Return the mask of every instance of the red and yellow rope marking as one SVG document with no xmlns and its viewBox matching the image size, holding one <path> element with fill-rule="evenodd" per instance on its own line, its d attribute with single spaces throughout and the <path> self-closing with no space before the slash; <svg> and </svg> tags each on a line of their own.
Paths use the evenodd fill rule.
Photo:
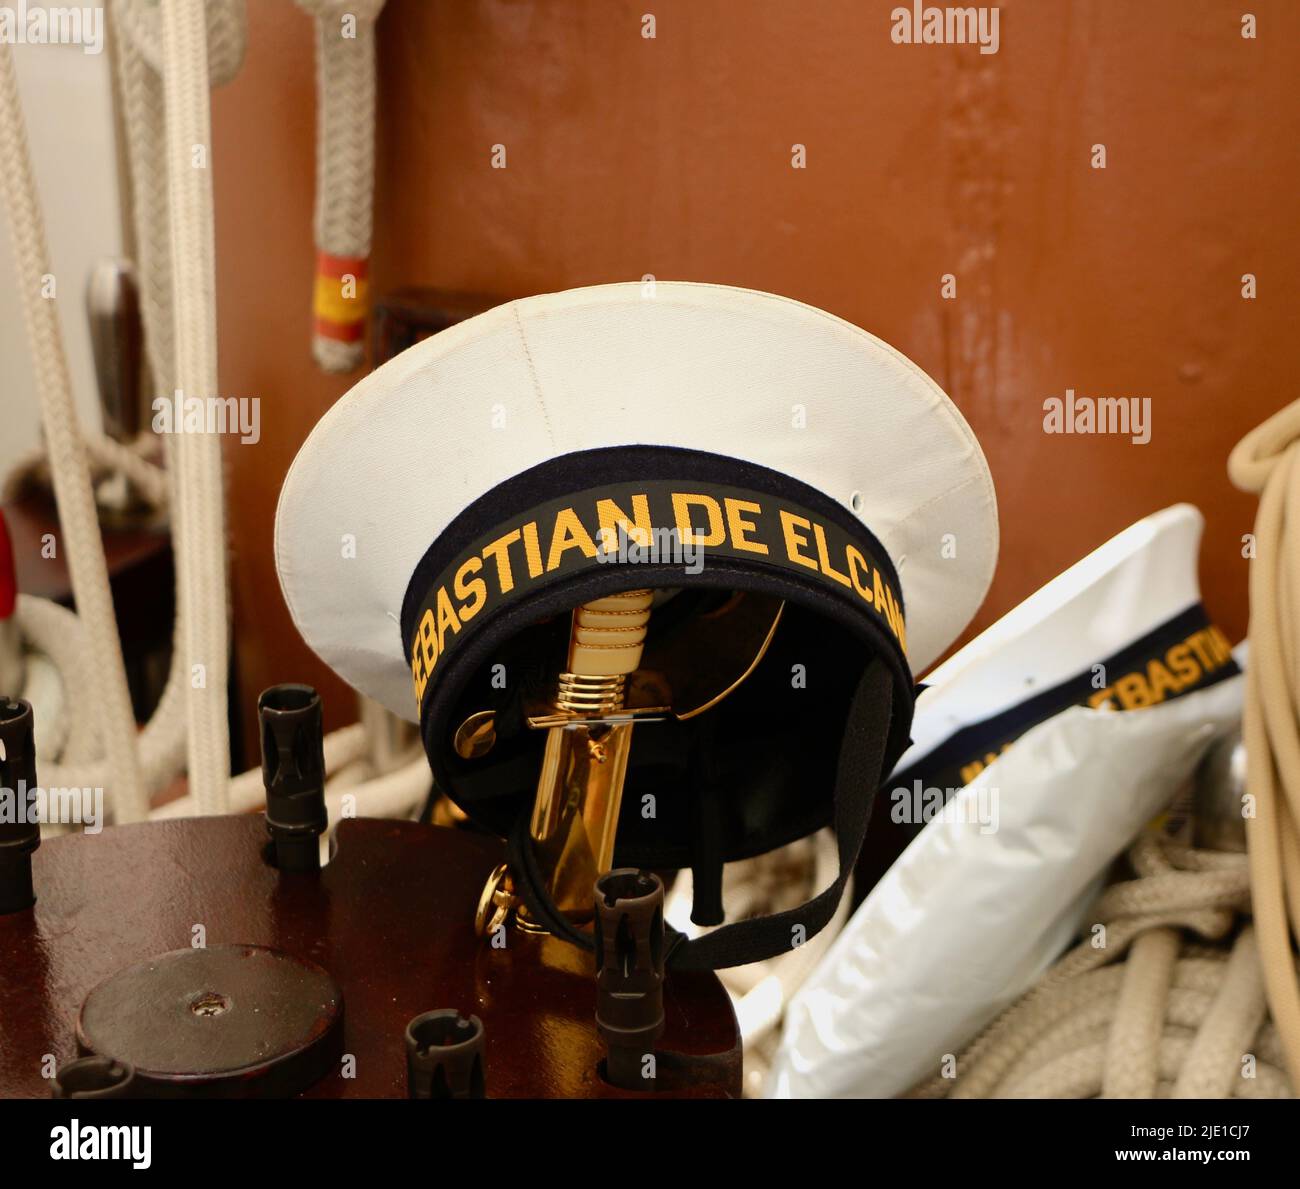
<svg viewBox="0 0 1300 1189">
<path fill-rule="evenodd" d="M 359 342 L 363 338 L 368 308 L 368 258 L 335 256 L 320 250 L 317 255 L 317 264 L 313 301 L 314 331 L 317 336 L 345 343 Z"/>
</svg>

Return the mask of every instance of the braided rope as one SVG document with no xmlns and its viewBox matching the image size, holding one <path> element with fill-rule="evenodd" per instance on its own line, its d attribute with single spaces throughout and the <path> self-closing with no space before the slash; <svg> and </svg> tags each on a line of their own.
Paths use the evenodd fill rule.
<svg viewBox="0 0 1300 1189">
<path fill-rule="evenodd" d="M 1250 872 L 1244 855 L 1194 850 L 1146 835 L 1128 853 L 1136 878 L 1107 887 L 1093 907 L 1094 918 L 1104 929 L 1100 947 L 1089 938 L 1065 955 L 1029 992 L 995 1019 L 957 1059 L 955 1077 L 935 1077 L 911 1092 L 918 1097 L 1291 1097 L 1277 1030 L 1267 1017 L 1256 930 L 1244 920 L 1250 909 Z M 1216 944 L 1188 942 L 1184 930 Z"/>
<path fill-rule="evenodd" d="M 118 46 L 116 56 L 119 92 L 123 106 L 132 197 L 131 203 L 146 355 L 155 394 L 171 394 L 177 387 L 173 317 L 173 272 L 169 225 L 169 194 L 165 141 L 165 101 L 161 74 L 163 55 L 160 10 L 155 0 L 115 0 L 110 9 Z M 186 757 L 186 707 L 192 678 L 186 644 L 189 633 L 187 607 L 203 594 L 183 596 L 184 575 L 178 564 L 178 591 L 172 663 L 160 702 L 141 737 L 142 759 L 149 787 L 154 790 L 170 781 L 184 768 Z M 230 81 L 242 66 L 247 36 L 243 0 L 210 0 L 205 9 L 209 68 L 214 86 Z M 94 784 L 103 765 L 78 763 L 54 764 L 47 757 L 39 767 L 45 784 Z M 180 477 L 174 441 L 164 437 L 169 503 L 175 505 Z M 181 517 L 172 517 L 173 554 L 179 559 L 190 551 Z"/>
<path fill-rule="evenodd" d="M 204 17 L 207 68 L 212 86 L 221 86 L 233 80 L 243 66 L 247 41 L 245 0 L 206 0 Z M 165 64 L 160 0 L 112 0 L 116 34 L 160 78 Z"/>
<path fill-rule="evenodd" d="M 366 312 L 366 275 L 371 247 L 373 210 L 375 97 L 376 85 L 374 26 L 385 0 L 298 0 L 299 7 L 315 17 L 317 84 L 317 143 L 314 235 L 322 263 L 318 265 L 313 358 L 327 372 L 349 372 L 361 364 L 365 353 L 360 336 Z M 340 271 L 352 277 L 356 295 L 348 297 L 341 286 Z M 328 257 L 337 267 L 323 263 Z"/>
<path fill-rule="evenodd" d="M 1230 479 L 1242 490 L 1262 493 L 1255 526 L 1255 555 L 1250 568 L 1250 652 L 1243 726 L 1247 755 L 1247 786 L 1254 800 L 1254 812 L 1246 821 L 1255 915 L 1269 1006 L 1282 1037 L 1292 1081 L 1300 1086 L 1300 985 L 1296 976 L 1292 936 L 1300 936 L 1300 728 L 1297 723 L 1300 687 L 1294 617 L 1300 595 L 1300 522 L 1288 514 L 1300 498 L 1300 402 L 1293 402 L 1240 440 L 1227 462 Z"/>
<path fill-rule="evenodd" d="M 1085 942 L 1062 958 L 1032 990 L 998 1017 L 958 1059 L 955 1078 L 934 1078 L 913 1090 L 917 1096 L 937 1096 L 1288 1097 L 1300 1086 L 1300 983 L 1293 937 L 1300 938 L 1300 674 L 1294 616 L 1300 594 L 1300 530 L 1286 512 L 1300 505 L 1300 402 L 1294 402 L 1251 432 L 1232 450 L 1227 469 L 1236 487 L 1261 494 L 1250 576 L 1250 645 L 1243 727 L 1247 759 L 1246 856 L 1178 848 L 1143 836 L 1129 855 L 1138 878 L 1106 889 L 1094 909 L 1106 929 L 1106 946 L 1099 950 Z M 1231 950 L 1185 942 L 1186 930 L 1216 942 L 1234 933 Z M 1254 1077 L 1241 1075 L 1254 1056 Z M 1106 965 L 1127 954 L 1124 965 Z M 1237 926 L 1250 913 L 1254 924 Z"/>
<path fill-rule="evenodd" d="M 155 509 L 166 508 L 170 499 L 167 471 L 145 458 L 142 452 L 150 446 L 150 435 L 144 434 L 129 444 L 118 441 L 102 433 L 83 429 L 83 444 L 93 483 L 116 474 L 126 476 L 134 492 Z M 48 454 L 43 444 L 25 452 L 11 465 L 0 488 L 0 497 L 9 502 L 21 491 L 29 479 L 48 470 Z"/>
<path fill-rule="evenodd" d="M 163 59 L 161 10 L 154 0 L 115 0 L 110 10 L 118 42 L 117 65 L 126 126 L 146 348 L 155 391 L 169 393 L 175 389 L 172 264 L 168 229 L 169 199 L 164 140 L 165 106 L 160 70 Z M 112 740 L 135 739 L 134 723 L 129 731 L 102 723 L 101 700 L 71 675 L 84 669 L 84 657 L 117 636 L 43 601 L 23 598 L 19 604 L 19 622 L 28 643 L 50 657 L 62 679 L 65 728 L 46 736 L 64 744 L 42 750 L 38 763 L 40 779 L 45 786 L 116 787 Z M 171 524 L 180 591 L 171 669 L 161 701 L 138 739 L 138 759 L 144 795 L 165 785 L 184 768 L 186 756 L 186 704 L 191 687 L 186 606 L 208 597 L 204 587 L 186 599 L 184 560 L 190 553 L 180 515 Z M 169 466 L 162 470 L 141 456 L 142 441 L 126 445 L 94 432 L 83 434 L 83 451 L 93 471 L 124 473 L 142 496 L 156 508 L 178 503 L 178 488 L 193 491 L 195 486 L 181 476 L 173 440 L 163 439 Z M 242 63 L 245 40 L 243 0 L 209 0 L 204 10 L 208 61 L 218 83 L 232 78 Z M 10 473 L 7 488 L 44 463 L 44 448 L 23 458 Z M 145 807 L 123 805 L 120 794 L 113 803 L 114 820 L 123 821 L 143 816 Z M 225 773 L 229 760 L 213 755 L 204 761 L 215 774 Z M 37 348 L 44 359 L 49 348 Z M 57 463 L 51 450 L 50 469 Z M 224 541 L 217 542 L 224 558 Z"/>
<path fill-rule="evenodd" d="M 27 643 L 52 661 L 61 678 L 67 739 L 61 748 L 38 752 L 38 776 L 43 787 L 108 788 L 110 771 L 99 738 L 99 718 L 95 711 L 93 692 L 73 676 L 81 670 L 87 647 L 86 626 L 77 614 L 46 600 L 20 594 L 16 614 Z M 161 789 L 181 771 L 185 760 L 184 703 L 186 682 L 169 681 L 157 709 L 138 737 L 140 763 L 146 789 Z M 59 755 L 60 763 L 52 762 L 51 755 Z"/>
<path fill-rule="evenodd" d="M 172 268 L 176 390 L 188 396 L 211 397 L 217 394 L 215 275 L 206 10 L 204 0 L 176 0 L 162 7 L 163 78 Z M 174 512 L 184 547 L 177 555 L 185 655 L 192 671 L 187 709 L 189 785 L 202 814 L 224 812 L 229 801 L 229 740 L 227 710 L 229 615 L 221 441 L 215 433 L 185 432 L 173 445 L 178 473 L 185 477 L 175 490 Z M 194 153 L 205 152 L 207 160 L 195 161 Z"/>
<path fill-rule="evenodd" d="M 42 279 L 50 273 L 48 248 L 30 159 L 11 44 L 0 45 L 0 173 L 27 334 L 31 352 L 68 566 L 77 606 L 89 631 L 83 669 L 94 692 L 109 777 L 102 785 L 113 799 L 117 821 L 137 820 L 147 815 L 148 801 L 136 745 L 136 729 L 120 645 L 98 517 L 74 404 L 56 302 L 42 294 Z"/>
<path fill-rule="evenodd" d="M 154 392 L 171 394 L 184 374 L 200 377 L 200 393 L 215 387 L 212 311 L 211 213 L 206 172 L 191 169 L 190 148 L 207 142 L 207 94 L 200 95 L 200 63 L 206 60 L 211 86 L 230 81 L 242 65 L 246 39 L 244 0 L 206 0 L 197 19 L 194 0 L 167 9 L 168 29 L 158 0 L 113 0 L 110 11 L 118 46 L 116 57 L 125 121 L 146 350 Z M 187 712 L 208 718 L 208 729 L 190 735 L 190 793 L 149 816 L 171 817 L 253 807 L 263 800 L 260 768 L 228 779 L 228 750 L 224 739 L 225 573 L 219 448 L 209 442 L 201 469 L 182 457 L 176 440 L 165 435 L 166 468 L 157 467 L 141 454 L 150 436 L 125 445 L 98 433 L 85 433 L 81 446 L 95 472 L 123 473 L 151 505 L 173 507 L 172 536 L 178 563 L 178 601 L 171 671 L 157 710 L 137 738 L 145 791 L 160 789 L 186 766 Z M 20 596 L 16 618 L 24 637 L 45 659 L 57 685 L 58 721 L 43 720 L 39 778 L 45 786 L 112 787 L 113 756 L 104 754 L 104 738 L 132 739 L 134 728 L 111 735 L 100 721 L 97 692 L 76 679 L 93 641 L 116 643 L 116 633 L 90 632 L 87 620 L 44 600 Z M 365 740 L 363 728 L 354 725 L 332 733 L 323 741 L 328 770 L 350 772 L 350 790 L 372 814 L 406 816 L 428 793 L 427 761 L 398 757 L 392 773 L 357 783 L 369 771 L 358 766 Z M 208 687 L 191 695 L 190 658 L 220 657 L 216 667 L 207 659 Z M 45 464 L 44 448 L 23 458 L 6 481 L 11 485 Z M 161 71 L 169 61 L 172 75 L 173 147 L 167 148 L 167 96 Z M 371 23 L 383 3 L 366 0 L 354 8 Z M 114 815 L 119 822 L 143 815 L 117 804 Z M 180 260 L 172 255 L 173 219 L 179 223 Z M 337 800 L 348 783 L 334 776 L 329 787 Z M 46 350 L 37 348 L 38 365 L 57 359 Z M 182 166 L 168 177 L 168 152 Z M 11 169 L 5 178 L 19 186 L 21 176 Z M 181 323 L 182 359 L 177 359 L 178 327 Z M 202 611 L 198 627 L 191 626 L 196 606 Z M 19 128 L 11 119 L 0 134 Z M 0 139 L 0 155 L 12 147 Z M 219 712 L 219 731 L 210 729 Z"/>
<path fill-rule="evenodd" d="M 155 393 L 170 395 L 175 389 L 175 355 L 172 320 L 172 268 L 168 221 L 169 194 L 164 141 L 165 112 L 162 78 L 161 14 L 156 0 L 115 0 L 110 10 L 119 49 L 116 55 L 119 91 L 123 105 L 132 196 L 132 210 L 146 347 Z M 209 0 L 206 9 L 207 53 L 212 86 L 222 85 L 234 78 L 243 64 L 246 42 L 246 21 L 243 0 Z"/>
</svg>

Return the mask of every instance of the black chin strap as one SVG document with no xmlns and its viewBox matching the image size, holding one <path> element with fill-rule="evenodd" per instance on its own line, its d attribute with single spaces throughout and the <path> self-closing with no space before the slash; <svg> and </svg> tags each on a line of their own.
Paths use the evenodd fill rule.
<svg viewBox="0 0 1300 1189">
<path fill-rule="evenodd" d="M 893 684 L 888 669 L 876 659 L 867 666 L 854 694 L 847 717 L 844 740 L 839 754 L 833 798 L 839 869 L 835 882 L 800 907 L 765 917 L 733 923 L 692 940 L 668 926 L 667 966 L 681 970 L 715 969 L 748 964 L 787 952 L 814 936 L 829 922 L 839 903 L 861 847 L 880 780 L 891 719 Z M 558 910 L 546 889 L 529 832 L 530 811 L 519 816 L 508 842 L 507 855 L 517 889 L 534 920 L 551 933 L 587 950 L 595 948 L 590 935 L 574 927 Z"/>
</svg>

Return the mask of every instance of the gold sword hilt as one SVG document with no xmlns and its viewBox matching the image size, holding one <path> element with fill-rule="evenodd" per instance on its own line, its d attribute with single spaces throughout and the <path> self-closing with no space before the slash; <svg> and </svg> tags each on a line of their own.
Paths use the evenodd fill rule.
<svg viewBox="0 0 1300 1189">
<path fill-rule="evenodd" d="M 549 732 L 529 829 L 552 897 L 574 922 L 586 923 L 593 914 L 592 888 L 596 878 L 611 868 L 633 726 L 637 721 L 688 720 L 717 706 L 749 678 L 767 651 L 781 621 L 784 604 L 776 597 L 736 593 L 647 646 L 646 633 L 652 600 L 651 591 L 629 591 L 582 605 L 573 614 L 565 672 L 560 674 L 554 700 L 526 719 L 528 727 Z M 493 933 L 513 916 L 524 930 L 541 932 L 516 895 L 509 867 L 503 863 L 490 876 L 479 902 L 475 925 L 480 934 Z M 495 742 L 495 715 L 491 710 L 471 714 L 455 733 L 454 746 L 464 760 L 489 754 Z"/>
<path fill-rule="evenodd" d="M 648 711 L 625 712 L 625 679 L 640 666 L 653 597 L 651 590 L 634 590 L 589 601 L 573 611 L 566 667 L 558 679 L 553 713 L 528 719 L 530 727 L 548 730 L 529 831 L 550 893 L 557 908 L 574 924 L 586 924 L 593 916 L 592 891 L 596 878 L 610 869 L 634 722 Z M 480 932 L 493 932 L 513 914 L 522 930 L 542 933 L 514 892 L 504 863 L 493 872 L 481 897 L 477 923 Z"/>
</svg>

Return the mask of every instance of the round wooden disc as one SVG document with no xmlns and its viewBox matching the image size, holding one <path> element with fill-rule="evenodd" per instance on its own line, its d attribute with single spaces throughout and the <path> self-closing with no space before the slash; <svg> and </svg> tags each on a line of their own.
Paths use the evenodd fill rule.
<svg viewBox="0 0 1300 1189">
<path fill-rule="evenodd" d="M 326 1072 L 339 1052 L 343 1006 L 342 992 L 319 965 L 270 948 L 251 945 L 221 945 L 208 948 L 175 950 L 127 967 L 97 984 L 84 999 L 76 1026 L 80 1049 L 131 1063 L 136 1070 L 136 1092 L 230 1097 L 280 1096 L 302 1092 Z"/>
</svg>

